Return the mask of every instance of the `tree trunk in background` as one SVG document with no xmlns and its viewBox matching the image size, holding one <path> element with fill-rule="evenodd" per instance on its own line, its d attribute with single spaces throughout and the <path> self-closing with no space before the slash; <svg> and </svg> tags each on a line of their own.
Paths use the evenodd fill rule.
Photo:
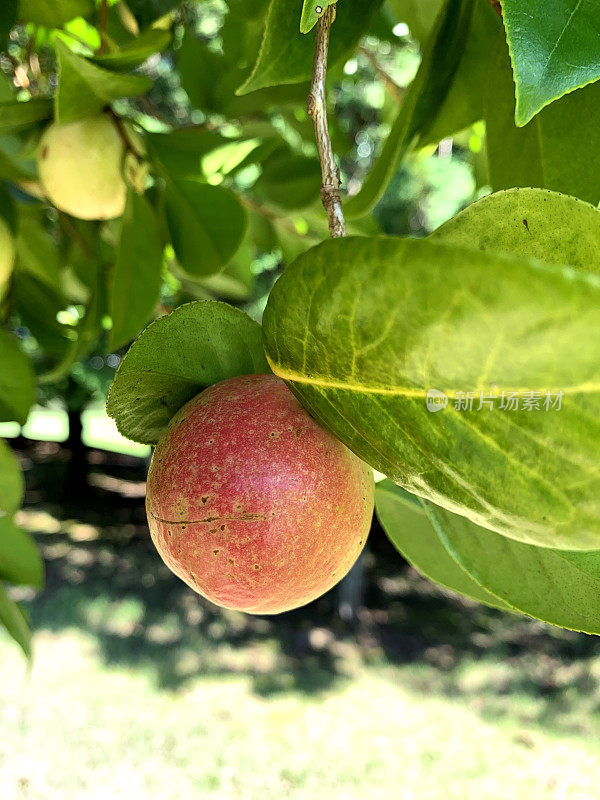
<svg viewBox="0 0 600 800">
<path fill-rule="evenodd" d="M 73 490 L 82 490 L 86 488 L 87 484 L 87 466 L 86 449 L 82 440 L 82 424 L 80 411 L 74 411 L 68 410 L 69 435 L 64 445 L 71 453 L 67 474 L 67 488 Z"/>
</svg>

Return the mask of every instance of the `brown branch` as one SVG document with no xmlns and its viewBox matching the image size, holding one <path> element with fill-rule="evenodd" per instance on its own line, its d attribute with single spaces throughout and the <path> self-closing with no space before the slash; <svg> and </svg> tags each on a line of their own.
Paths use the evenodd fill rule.
<svg viewBox="0 0 600 800">
<path fill-rule="evenodd" d="M 500 0 L 488 0 L 490 4 L 494 9 L 500 16 L 501 18 L 503 15 L 502 8 Z"/>
<path fill-rule="evenodd" d="M 313 121 L 322 174 L 321 198 L 328 217 L 330 236 L 335 239 L 346 235 L 346 227 L 340 192 L 340 176 L 333 152 L 328 126 L 326 104 L 326 80 L 330 29 L 336 15 L 336 4 L 331 4 L 319 20 L 316 27 L 316 38 L 311 86 L 307 104 L 307 110 Z"/>
<path fill-rule="evenodd" d="M 109 8 L 108 4 L 108 0 L 103 0 L 99 11 L 98 26 L 101 42 L 100 47 L 97 52 L 97 55 L 101 55 L 105 52 L 106 46 L 105 34 L 107 29 Z"/>
</svg>

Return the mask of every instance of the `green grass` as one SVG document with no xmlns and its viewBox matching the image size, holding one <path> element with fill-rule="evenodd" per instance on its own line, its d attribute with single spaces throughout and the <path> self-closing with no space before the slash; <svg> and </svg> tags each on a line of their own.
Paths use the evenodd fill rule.
<svg viewBox="0 0 600 800">
<path fill-rule="evenodd" d="M 55 475 L 57 492 L 62 484 L 55 452 L 40 447 L 28 470 L 29 502 L 19 521 L 38 536 L 47 567 L 46 589 L 36 596 L 24 594 L 35 629 L 35 661 L 29 677 L 17 650 L 0 637 L 0 792 L 1 800 L 266 800 L 412 800 L 592 799 L 600 782 L 600 655 L 598 640 L 463 601 L 433 587 L 374 539 L 365 607 L 353 634 L 333 615 L 331 595 L 304 610 L 274 618 L 256 618 L 216 610 L 173 577 L 155 554 L 145 527 L 141 467 L 124 466 L 124 459 L 92 468 L 90 494 L 79 498 L 66 495 L 58 502 L 36 494 Z"/>
</svg>

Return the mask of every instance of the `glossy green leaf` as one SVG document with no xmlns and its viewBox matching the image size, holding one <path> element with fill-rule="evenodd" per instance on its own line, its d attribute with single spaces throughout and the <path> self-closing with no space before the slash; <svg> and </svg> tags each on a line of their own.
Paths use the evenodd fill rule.
<svg viewBox="0 0 600 800">
<path fill-rule="evenodd" d="M 600 608 L 598 602 L 600 591 L 600 552 L 575 552 L 556 550 L 521 543 L 475 525 L 465 518 L 450 513 L 442 508 L 426 503 L 425 507 L 448 551 L 475 580 L 516 609 L 532 616 L 562 627 L 600 635 Z"/>
<path fill-rule="evenodd" d="M 62 124 L 76 121 L 96 114 L 101 111 L 112 101 L 121 98 L 142 95 L 152 86 L 152 80 L 144 76 L 123 75 L 104 69 L 72 52 L 62 40 L 57 38 L 55 44 L 57 54 L 59 75 L 54 107 L 56 121 Z"/>
<path fill-rule="evenodd" d="M 20 347 L 16 338 L 4 330 L 0 330 L 0 363 L 2 367 L 0 371 L 0 422 L 13 421 L 25 424 L 30 409 L 34 400 L 34 377 L 30 361 Z"/>
<path fill-rule="evenodd" d="M 92 12 L 94 7 L 93 0 L 19 0 L 19 10 L 18 15 L 21 20 L 50 28 L 60 28 L 67 22 L 75 18 L 88 16 Z"/>
<path fill-rule="evenodd" d="M 486 99 L 487 148 L 490 178 L 493 190 L 530 186 L 546 188 L 572 195 L 597 205 L 600 197 L 600 83 L 596 83 L 565 96 L 544 109 L 524 127 L 517 128 L 514 121 L 515 103 L 513 77 L 506 44 L 501 41 L 490 69 L 490 79 Z"/>
<path fill-rule="evenodd" d="M 168 31 L 150 28 L 125 45 L 118 51 L 97 56 L 91 59 L 97 65 L 106 69 L 117 71 L 130 71 L 142 65 L 153 55 L 161 52 L 169 46 L 172 40 L 172 34 Z"/>
<path fill-rule="evenodd" d="M 228 147 L 237 141 L 226 137 L 217 132 L 200 127 L 194 127 L 165 134 L 153 134 L 148 137 L 152 153 L 171 178 L 207 178 L 204 163 L 209 155 Z"/>
<path fill-rule="evenodd" d="M 19 214 L 18 233 L 16 244 L 18 259 L 18 270 L 29 273 L 48 286 L 58 289 L 60 278 L 60 270 L 61 266 L 55 241 L 45 228 L 44 223 L 44 213 L 37 209 L 21 209 Z"/>
<path fill-rule="evenodd" d="M 578 199 L 543 189 L 525 188 L 507 190 L 488 195 L 470 206 L 432 233 L 429 239 L 440 240 L 457 245 L 538 258 L 552 263 L 568 265 L 600 275 L 600 210 Z"/>
<path fill-rule="evenodd" d="M 192 303 L 182 306 L 148 326 L 133 344 L 119 367 L 109 393 L 107 413 L 116 420 L 119 431 L 128 438 L 146 444 L 155 444 L 172 417 L 182 406 L 204 389 L 222 380 L 240 375 L 270 372 L 263 350 L 260 326 L 243 312 L 224 303 L 206 301 Z"/>
<path fill-rule="evenodd" d="M 307 80 L 311 77 L 314 49 L 314 41 L 312 37 L 302 35 L 297 27 L 302 8 L 302 0 L 271 0 L 261 48 L 257 61 L 251 74 L 238 90 L 238 94 L 245 94 L 266 87 L 282 84 L 299 83 Z M 331 38 L 329 63 L 332 65 L 349 56 L 368 27 L 372 15 L 381 6 L 382 0 L 344 0 L 342 8 L 338 12 Z"/>
<path fill-rule="evenodd" d="M 280 156 L 275 153 L 265 164 L 261 175 L 253 188 L 253 192 L 260 200 L 284 209 L 301 209 L 313 204 L 318 200 L 322 177 L 320 164 L 318 159 L 303 156 L 291 155 Z"/>
<path fill-rule="evenodd" d="M 287 381 L 308 410 L 364 460 L 408 490 L 514 538 L 569 549 L 590 549 L 600 545 L 600 425 L 598 414 L 600 402 L 600 279 L 593 275 L 525 259 L 429 241 L 353 238 L 324 243 L 299 257 L 277 282 L 270 296 L 263 322 L 267 354 L 274 372 Z M 448 399 L 446 410 L 430 414 L 426 401 L 429 390 L 442 391 Z M 516 394 L 520 407 L 500 406 L 502 392 Z M 473 410 L 464 410 L 459 403 L 462 393 L 472 393 Z M 480 401 L 492 393 L 497 397 L 494 410 Z M 538 399 L 538 410 L 530 410 L 526 398 Z"/>
<path fill-rule="evenodd" d="M 24 482 L 23 475 L 17 460 L 11 448 L 4 440 L 0 439 L 0 518 L 14 514 L 20 506 L 23 498 L 24 490 Z"/>
<path fill-rule="evenodd" d="M 300 24 L 300 29 L 302 33 L 306 34 L 311 31 L 330 5 L 337 3 L 337 0 L 304 0 L 303 3 Z"/>
<path fill-rule="evenodd" d="M 388 479 L 376 485 L 375 502 L 377 516 L 385 532 L 399 552 L 426 577 L 447 588 L 485 604 L 502 608 L 510 608 L 504 602 L 481 587 L 459 564 L 450 554 L 442 543 L 435 528 L 419 500 L 402 489 Z"/>
<path fill-rule="evenodd" d="M 43 583 L 44 573 L 43 563 L 36 545 L 34 541 L 28 533 L 16 525 L 12 519 L 5 517 L 0 517 L 0 578 L 14 583 L 41 587 Z"/>
<path fill-rule="evenodd" d="M 27 618 L 20 606 L 10 598 L 9 598 L 5 588 L 0 583 L 0 625 L 4 627 L 12 638 L 21 648 L 28 659 L 31 659 L 32 654 L 31 643 L 31 632 Z"/>
<path fill-rule="evenodd" d="M 206 276 L 218 272 L 233 256 L 242 242 L 247 223 L 247 214 L 234 193 L 224 187 L 211 185 L 192 180 L 168 178 L 166 184 L 166 207 L 167 221 L 174 250 L 183 269 L 192 276 Z"/>
<path fill-rule="evenodd" d="M 434 30 L 426 46 L 419 69 L 401 105 L 395 121 L 379 156 L 359 193 L 346 203 L 345 212 L 348 217 L 358 217 L 368 213 L 382 197 L 402 160 L 418 139 L 419 134 L 432 124 L 449 90 L 463 53 L 464 43 L 468 36 L 473 13 L 474 0 L 448 0 L 438 19 Z"/>
<path fill-rule="evenodd" d="M 154 212 L 147 199 L 130 188 L 122 221 L 122 226 L 113 278 L 111 297 L 111 315 L 113 322 L 110 339 L 110 348 L 115 349 L 133 339 L 150 318 L 157 304 L 160 295 L 163 248 L 158 231 L 158 223 Z"/>
<path fill-rule="evenodd" d="M 35 99 L 25 102 L 21 102 L 13 101 L 0 103 L 0 133 L 10 132 L 26 128 L 39 122 L 50 119 L 52 115 L 52 101 L 44 99 Z"/>
<path fill-rule="evenodd" d="M 542 108 L 566 93 L 600 79 L 600 32 L 598 25 L 600 10 L 596 0 L 528 0 L 527 4 L 519 0 L 502 0 L 503 17 L 510 49 L 516 85 L 516 124 L 522 126 L 529 122 Z"/>
</svg>

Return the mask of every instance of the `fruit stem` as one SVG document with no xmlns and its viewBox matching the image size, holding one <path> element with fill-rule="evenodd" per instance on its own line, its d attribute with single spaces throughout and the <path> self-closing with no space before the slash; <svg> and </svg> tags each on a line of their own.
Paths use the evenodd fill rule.
<svg viewBox="0 0 600 800">
<path fill-rule="evenodd" d="M 334 156 L 328 125 L 326 103 L 326 81 L 330 30 L 336 16 L 336 4 L 332 4 L 324 11 L 317 24 L 313 69 L 310 92 L 308 96 L 307 111 L 313 121 L 322 174 L 321 199 L 328 217 L 329 229 L 332 239 L 346 236 L 346 226 L 340 191 L 340 174 Z"/>
</svg>

